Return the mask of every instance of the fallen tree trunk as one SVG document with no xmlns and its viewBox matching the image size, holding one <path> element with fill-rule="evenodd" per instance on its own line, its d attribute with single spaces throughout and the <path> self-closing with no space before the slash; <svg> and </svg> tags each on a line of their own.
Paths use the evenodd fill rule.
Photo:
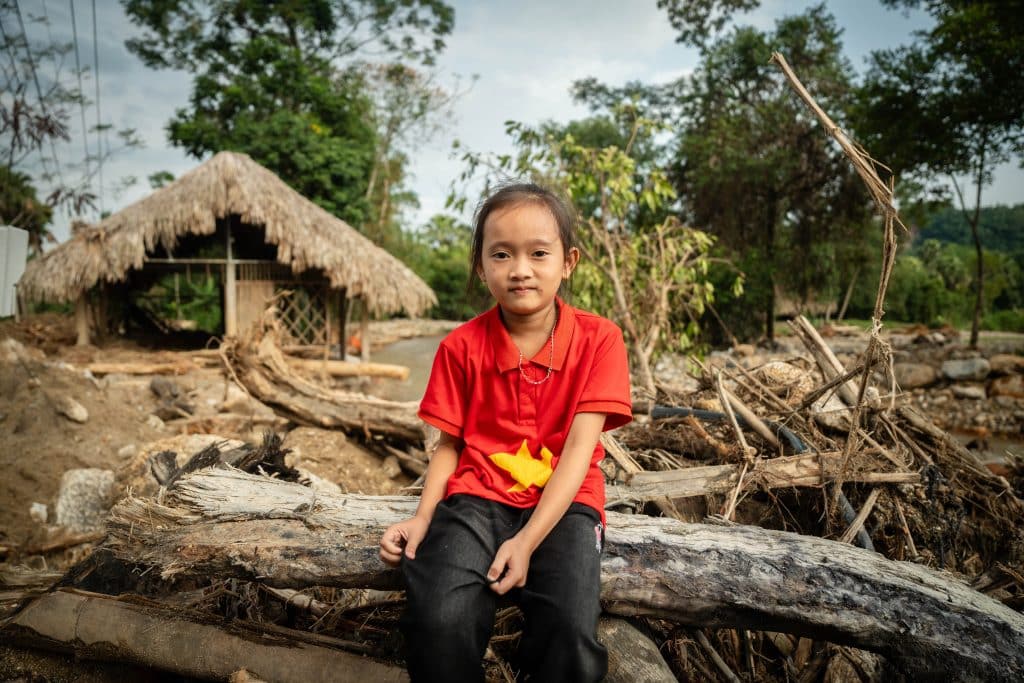
<svg viewBox="0 0 1024 683">
<path fill-rule="evenodd" d="M 261 679 L 280 683 L 334 680 L 408 681 L 405 670 L 329 646 L 328 637 L 277 627 L 271 629 L 240 621 L 221 623 L 209 615 L 200 615 L 138 599 L 122 600 L 103 595 L 64 589 L 39 597 L 0 626 L 0 636 L 3 640 L 25 646 L 74 654 L 76 658 L 109 661 L 127 661 L 206 680 L 225 680 L 234 672 L 244 668 Z"/>
<path fill-rule="evenodd" d="M 788 632 L 876 651 L 915 676 L 948 674 L 963 680 L 1020 680 L 1024 675 L 1024 617 L 953 578 L 913 563 L 890 561 L 878 554 L 819 538 L 752 527 L 681 523 L 674 520 L 611 513 L 602 566 L 602 600 L 608 612 L 621 615 L 650 615 L 692 626 L 742 628 Z M 391 588 L 400 586 L 399 572 L 385 567 L 377 557 L 379 536 L 387 525 L 413 514 L 417 500 L 408 497 L 326 496 L 301 486 L 227 469 L 207 469 L 185 477 L 160 501 L 127 498 L 111 512 L 109 548 L 125 561 L 161 568 L 162 577 L 238 577 L 280 587 L 300 588 L 314 585 Z"/>
<path fill-rule="evenodd" d="M 363 376 L 393 378 L 403 381 L 408 378 L 410 370 L 407 366 L 379 363 L 359 363 L 337 360 L 302 359 L 286 357 L 288 366 L 309 373 L 322 373 L 334 377 L 342 377 Z"/>
</svg>

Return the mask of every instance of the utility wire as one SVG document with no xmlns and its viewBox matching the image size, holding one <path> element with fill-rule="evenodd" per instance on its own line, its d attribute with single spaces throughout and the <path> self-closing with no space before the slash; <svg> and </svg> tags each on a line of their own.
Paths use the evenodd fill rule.
<svg viewBox="0 0 1024 683">
<path fill-rule="evenodd" d="M 33 80 L 36 90 L 40 108 L 44 116 L 46 115 L 46 108 L 38 78 L 32 54 L 20 9 L 20 2 L 16 0 L 14 4 L 19 25 L 24 41 L 25 52 L 30 68 Z M 52 135 L 49 140 L 52 155 L 60 185 L 64 186 L 64 180 Z M 43 160 L 44 172 L 48 172 L 46 168 L 45 157 L 42 156 L 42 151 L 40 146 L 40 154 Z"/>
<path fill-rule="evenodd" d="M 96 1 L 92 0 L 93 46 L 94 50 L 95 80 L 97 120 L 97 157 L 99 189 L 98 193 L 101 218 L 104 210 L 103 158 L 101 110 L 100 87 L 100 77 L 97 22 Z"/>
<path fill-rule="evenodd" d="M 7 33 L 2 20 L 0 20 L 0 35 L 3 39 L 6 47 L 8 56 L 11 62 L 11 82 L 10 86 L 12 94 L 14 94 L 16 87 L 20 90 L 22 97 L 27 85 L 20 78 L 20 71 L 18 59 L 15 55 L 15 42 Z M 49 170 L 47 166 L 47 160 L 42 150 L 41 146 L 34 147 L 39 153 L 43 168 L 44 174 L 49 175 Z M 13 160 L 15 144 L 12 142 L 8 164 Z"/>
<path fill-rule="evenodd" d="M 88 144 L 88 134 L 84 98 L 84 92 L 82 80 L 82 72 L 79 53 L 79 44 L 77 32 L 76 18 L 74 6 L 74 0 L 69 0 L 70 12 L 73 34 L 73 38 L 75 57 L 76 71 L 78 82 L 78 96 L 81 120 L 83 140 L 85 167 L 85 177 L 91 182 L 89 149 Z"/>
</svg>

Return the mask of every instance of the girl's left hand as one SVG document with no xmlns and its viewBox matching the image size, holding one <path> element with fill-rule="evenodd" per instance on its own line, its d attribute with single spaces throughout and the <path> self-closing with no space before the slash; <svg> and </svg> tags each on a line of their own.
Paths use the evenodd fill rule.
<svg viewBox="0 0 1024 683">
<path fill-rule="evenodd" d="M 513 588 L 525 586 L 532 551 L 528 545 L 517 535 L 505 542 L 500 546 L 493 562 L 487 573 L 487 578 L 493 591 L 502 596 Z"/>
</svg>

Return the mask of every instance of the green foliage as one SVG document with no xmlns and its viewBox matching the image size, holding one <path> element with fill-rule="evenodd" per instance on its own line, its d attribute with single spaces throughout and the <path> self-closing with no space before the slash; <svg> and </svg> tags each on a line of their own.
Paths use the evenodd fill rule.
<svg viewBox="0 0 1024 683">
<path fill-rule="evenodd" d="M 467 320 L 486 308 L 489 302 L 489 295 L 481 286 L 466 290 L 471 280 L 470 254 L 472 235 L 472 228 L 448 215 L 435 215 L 421 230 L 408 234 L 406 246 L 402 253 L 403 259 L 434 291 L 438 298 L 438 304 L 431 312 L 431 317 L 452 320 Z"/>
<path fill-rule="evenodd" d="M 1012 310 L 1004 310 L 986 314 L 983 319 L 982 326 L 985 330 L 1003 331 L 1020 333 L 1024 333 L 1024 309 L 1016 309 Z"/>
<path fill-rule="evenodd" d="M 981 240 L 986 247 L 995 251 L 1010 252 L 1024 251 L 1024 203 L 1011 206 L 990 206 L 981 209 L 978 228 Z M 915 243 L 930 239 L 964 245 L 971 244 L 970 229 L 962 211 L 951 207 L 946 207 L 931 216 L 917 236 Z"/>
<path fill-rule="evenodd" d="M 28 175 L 0 165 L 0 225 L 9 225 L 20 228 L 28 232 L 30 254 L 41 254 L 44 241 L 56 241 L 47 226 L 52 218 L 53 209 L 37 199 L 35 190 Z"/>
<path fill-rule="evenodd" d="M 373 105 L 362 70 L 355 60 L 360 51 L 372 50 L 430 63 L 453 26 L 454 10 L 439 0 L 352 0 L 348 2 L 267 3 L 260 0 L 212 0 L 170 3 L 159 0 L 123 0 L 127 15 L 145 31 L 139 38 L 128 41 L 128 47 L 150 67 L 186 69 L 195 74 L 189 107 L 178 110 L 168 126 L 170 141 L 197 158 L 222 150 L 242 151 L 269 168 L 305 196 L 359 227 L 372 217 L 367 185 L 374 165 L 376 146 Z"/>
<path fill-rule="evenodd" d="M 222 290 L 219 280 L 208 274 L 191 277 L 180 274 L 164 276 L 144 293 L 137 293 L 134 300 L 137 305 L 172 326 L 174 321 L 194 321 L 197 329 L 214 334 L 221 331 L 223 326 L 222 307 Z"/>
<path fill-rule="evenodd" d="M 928 240 L 906 253 L 900 254 L 897 258 L 888 291 L 885 306 L 887 318 L 936 325 L 947 323 L 962 326 L 971 322 L 975 299 L 973 276 L 976 266 L 976 254 L 972 247 Z M 1013 320 L 1012 311 L 1024 308 L 1024 271 L 1019 263 L 1008 254 L 985 250 L 983 267 L 991 275 L 986 278 L 982 297 L 984 310 L 991 312 L 982 326 L 991 329 L 1006 329 L 1006 320 Z M 852 316 L 869 316 L 872 309 L 878 270 L 876 265 L 855 292 L 849 311 Z"/>
<path fill-rule="evenodd" d="M 859 93 L 856 114 L 858 135 L 875 157 L 882 159 L 900 176 L 927 176 L 948 175 L 953 182 L 960 209 L 965 213 L 977 254 L 975 263 L 984 266 L 979 222 L 982 188 L 991 183 L 994 167 L 1024 153 L 1024 0 L 885 0 L 889 6 L 923 7 L 936 22 L 928 31 L 917 31 L 912 45 L 873 53 L 869 72 Z M 970 344 L 976 345 L 984 301 L 975 299 Z M 967 176 L 974 187 L 973 207 L 968 206 L 960 176 Z M 974 292 L 984 291 L 984 267 L 975 272 Z"/>
<path fill-rule="evenodd" d="M 774 336 L 774 302 L 777 289 L 801 301 L 838 292 L 868 257 L 865 247 L 872 231 L 871 208 L 861 182 L 849 163 L 794 94 L 779 70 L 768 62 L 773 50 L 782 52 L 821 106 L 842 123 L 852 86 L 852 69 L 841 54 L 840 32 L 831 16 L 819 5 L 799 15 L 782 18 L 771 33 L 745 26 L 704 47 L 702 63 L 690 80 L 688 98 L 683 102 L 684 120 L 672 169 L 673 179 L 693 223 L 715 235 L 742 266 L 747 276 L 747 289 L 755 297 L 737 303 L 738 309 L 721 311 L 727 319 L 762 319 L 767 337 Z"/>
</svg>

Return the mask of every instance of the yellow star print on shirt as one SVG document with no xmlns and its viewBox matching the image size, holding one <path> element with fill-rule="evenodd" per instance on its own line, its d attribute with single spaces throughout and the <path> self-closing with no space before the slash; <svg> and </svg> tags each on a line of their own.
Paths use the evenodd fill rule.
<svg viewBox="0 0 1024 683">
<path fill-rule="evenodd" d="M 551 475 L 553 470 L 551 464 L 553 453 L 543 445 L 540 452 L 540 459 L 535 459 L 529 449 L 526 438 L 521 445 L 516 453 L 500 452 L 488 456 L 499 468 L 507 471 L 517 483 L 508 489 L 507 492 L 522 492 L 534 485 L 540 488 L 544 487 Z"/>
</svg>

